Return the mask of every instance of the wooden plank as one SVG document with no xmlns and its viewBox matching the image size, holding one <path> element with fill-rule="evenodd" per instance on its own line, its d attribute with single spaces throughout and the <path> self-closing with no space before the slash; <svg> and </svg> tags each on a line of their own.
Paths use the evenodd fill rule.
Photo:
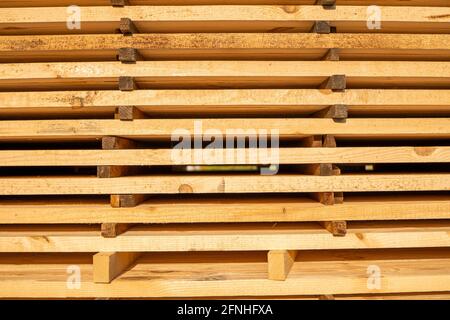
<svg viewBox="0 0 450 320">
<path fill-rule="evenodd" d="M 0 33 L 5 35 L 24 34 L 113 33 L 119 26 L 120 19 L 125 17 L 131 19 L 141 32 L 177 32 L 181 29 L 185 32 L 236 32 L 268 32 L 282 29 L 291 32 L 308 32 L 314 21 L 331 21 L 339 32 L 350 32 L 419 33 L 450 33 L 449 18 L 445 8 L 427 7 L 395 7 L 384 7 L 381 18 L 382 28 L 373 30 L 367 28 L 367 6 L 340 6 L 334 10 L 328 10 L 320 6 L 281 6 L 259 5 L 252 6 L 229 5 L 225 6 L 216 6 L 212 11 L 210 6 L 134 6 L 122 8 L 104 7 L 81 7 L 81 22 L 82 28 L 72 30 L 67 28 L 67 8 L 54 7 L 50 8 L 0 8 Z"/>
<path fill-rule="evenodd" d="M 33 256 L 34 262 L 30 264 L 30 256 L 24 256 L 19 260 L 10 258 L 1 264 L 0 296 L 5 297 L 101 297 L 188 297 L 262 296 L 323 295 L 326 288 L 327 294 L 367 294 L 449 292 L 450 284 L 448 249 L 441 250 L 422 250 L 386 252 L 351 251 L 322 253 L 318 252 L 303 252 L 292 267 L 289 277 L 283 282 L 274 281 L 267 279 L 267 257 L 265 253 L 238 255 L 234 254 L 192 253 L 183 255 L 162 253 L 141 257 L 133 268 L 109 284 L 93 284 L 92 279 L 92 264 L 83 256 L 59 257 L 58 263 L 50 258 Z M 67 265 L 78 265 L 83 276 L 80 289 L 74 290 L 67 286 Z M 375 264 L 383 271 L 379 288 L 367 287 L 367 269 Z"/>
<path fill-rule="evenodd" d="M 103 237 L 98 229 L 92 227 L 68 226 L 3 226 L 0 230 L 0 252 L 12 253 L 41 252 L 96 252 L 103 251 L 126 252 L 175 252 L 208 251 L 276 251 L 268 254 L 270 271 L 273 257 L 273 275 L 280 279 L 295 259 L 293 253 L 288 254 L 285 250 L 331 250 L 354 249 L 375 249 L 448 247 L 450 242 L 450 225 L 448 220 L 418 222 L 403 221 L 353 222 L 349 223 L 346 237 L 334 237 L 316 223 L 279 223 L 275 226 L 271 223 L 245 224 L 200 224 L 148 226 L 137 226 L 118 237 L 107 239 Z"/>
<path fill-rule="evenodd" d="M 432 196 L 423 194 L 390 196 L 382 194 L 377 196 L 361 195 L 357 196 L 351 195 L 347 196 L 345 203 L 335 206 L 325 206 L 308 198 L 297 195 L 289 197 L 276 197 L 272 196 L 254 197 L 247 195 L 243 198 L 230 196 L 217 198 L 187 199 L 171 198 L 165 199 L 155 198 L 150 202 L 144 202 L 139 207 L 115 209 L 111 207 L 108 201 L 78 200 L 54 200 L 44 199 L 37 202 L 30 199 L 18 201 L 9 201 L 1 200 L 0 205 L 0 224 L 73 224 L 86 223 L 91 224 L 107 222 L 112 223 L 195 223 L 208 222 L 212 223 L 225 222 L 274 222 L 293 221 L 362 220 L 385 220 L 450 219 L 450 200 L 448 196 Z"/>
<path fill-rule="evenodd" d="M 132 149 L 128 150 L 0 150 L 0 161 L 3 167 L 18 166 L 130 166 L 172 165 L 181 164 L 172 159 L 173 149 Z M 313 148 L 280 148 L 278 160 L 280 164 L 337 163 L 357 164 L 362 163 L 443 163 L 450 162 L 450 147 L 440 146 L 433 147 L 346 147 L 317 149 Z M 223 159 L 212 159 L 207 163 L 216 165 L 225 164 L 265 164 L 266 162 L 262 156 L 252 160 L 252 156 L 259 153 L 271 155 L 271 149 L 254 149 L 248 148 L 243 151 L 242 159 L 235 157 L 230 161 Z M 193 154 L 181 163 L 185 165 L 193 165 L 197 163 Z M 201 151 L 202 159 L 207 159 L 206 152 Z M 238 149 L 228 149 L 237 154 Z"/>
<path fill-rule="evenodd" d="M 224 4 L 244 5 L 245 4 L 272 4 L 270 5 L 277 4 L 283 5 L 287 4 L 304 5 L 312 5 L 316 3 L 316 0 L 236 0 L 128 0 L 130 5 L 201 5 Z M 0 3 L 0 7 L 26 7 L 67 6 L 71 5 L 88 6 L 111 6 L 111 0 L 4 0 Z M 371 3 L 375 5 L 404 6 L 434 6 L 443 7 L 448 6 L 448 2 L 444 0 L 371 0 Z M 340 5 L 366 5 L 368 0 L 336 0 L 336 3 Z"/>
<path fill-rule="evenodd" d="M 136 260 L 139 257 L 140 253 L 112 252 L 101 252 L 94 255 L 93 260 L 93 278 L 95 283 L 109 283 L 117 277 L 128 269 Z"/>
<path fill-rule="evenodd" d="M 347 88 L 376 87 L 390 87 L 397 86 L 424 88 L 450 88 L 450 67 L 449 62 L 357 61 L 221 61 L 139 61 L 135 64 L 120 64 L 116 62 L 86 62 L 82 63 L 70 62 L 50 63 L 0 64 L 0 91 L 15 91 L 18 85 L 25 91 L 31 89 L 50 90 L 74 88 L 79 89 L 89 87 L 93 89 L 107 88 L 116 89 L 119 77 L 126 75 L 133 78 L 140 88 L 214 88 L 214 86 L 237 88 L 318 87 L 332 75 L 346 75 Z"/>
<path fill-rule="evenodd" d="M 26 177 L 0 178 L 0 195 L 59 195 L 70 194 L 74 195 L 91 194 L 173 194 L 184 193 L 185 188 L 189 188 L 190 193 L 200 194 L 207 193 L 252 193 L 271 192 L 282 193 L 305 192 L 345 192 L 410 191 L 450 191 L 450 174 L 444 173 L 433 173 L 431 174 L 362 174 L 331 176 L 286 175 L 282 174 L 272 176 L 258 175 L 175 175 L 159 175 L 120 177 L 109 179 L 102 179 L 76 176 L 56 177 Z"/>
<path fill-rule="evenodd" d="M 136 106 L 142 111 L 150 115 L 185 114 L 200 114 L 205 115 L 216 114 L 277 114 L 282 113 L 289 114 L 308 115 L 333 105 L 344 104 L 348 106 L 349 115 L 427 115 L 431 113 L 437 115 L 450 115 L 450 90 L 408 90 L 374 89 L 348 89 L 344 92 L 330 92 L 325 90 L 307 89 L 230 89 L 228 90 L 139 90 L 131 92 L 110 91 L 16 92 L 0 92 L 0 116 L 6 117 L 17 116 L 39 116 L 52 115 L 57 118 L 66 113 L 83 115 L 84 113 L 101 114 L 107 110 L 111 116 L 114 112 L 118 100 L 122 106 Z"/>
<path fill-rule="evenodd" d="M 154 119 L 123 121 L 119 127 L 116 120 L 48 120 L 0 121 L 0 141 L 35 140 L 50 140 L 55 141 L 62 140 L 95 139 L 105 136 L 117 136 L 130 139 L 149 138 L 156 138 L 166 139 L 178 132 L 195 137 L 201 137 L 207 130 L 212 129 L 219 131 L 225 136 L 256 136 L 260 130 L 266 130 L 267 134 L 276 134 L 283 138 L 293 137 L 300 138 L 312 135 L 333 135 L 337 138 L 353 137 L 368 138 L 380 138 L 384 137 L 399 138 L 450 138 L 450 118 L 401 118 L 349 119 L 344 123 L 337 123 L 330 119 L 272 118 L 265 119 L 257 118 L 249 118 L 245 119 Z"/>
<path fill-rule="evenodd" d="M 268 252 L 268 279 L 273 280 L 278 280 L 285 281 L 295 261 L 297 255 L 297 251 L 277 250 L 272 250 Z"/>
<path fill-rule="evenodd" d="M 135 34 L 132 38 L 114 34 L 76 35 L 52 35 L 0 36 L 0 62 L 45 61 L 116 60 L 117 52 L 120 48 L 136 48 L 143 59 L 152 60 L 195 59 L 199 60 L 250 59 L 269 60 L 284 59 L 321 60 L 331 48 L 339 48 L 340 60 L 422 60 L 430 60 L 449 61 L 450 36 L 441 34 L 359 34 L 333 34 L 325 35 L 305 33 L 213 33 L 149 34 Z"/>
</svg>

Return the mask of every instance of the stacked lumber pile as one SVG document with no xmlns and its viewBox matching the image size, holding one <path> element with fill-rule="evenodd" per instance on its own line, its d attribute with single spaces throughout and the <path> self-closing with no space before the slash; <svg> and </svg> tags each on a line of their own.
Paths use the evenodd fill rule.
<svg viewBox="0 0 450 320">
<path fill-rule="evenodd" d="M 0 298 L 95 298 L 256 297 L 345 299 L 450 298 L 450 2 L 446 0 L 322 0 L 2 0 L 0 9 Z M 213 150 L 205 147 L 230 129 L 239 130 L 228 151 L 241 152 L 243 157 L 210 157 Z M 177 150 L 179 138 L 186 139 L 195 149 Z M 174 157 L 186 151 L 188 156 L 178 163 Z M 260 133 L 269 133 L 269 142 L 262 140 Z M 262 156 L 276 152 L 276 160 Z"/>
</svg>

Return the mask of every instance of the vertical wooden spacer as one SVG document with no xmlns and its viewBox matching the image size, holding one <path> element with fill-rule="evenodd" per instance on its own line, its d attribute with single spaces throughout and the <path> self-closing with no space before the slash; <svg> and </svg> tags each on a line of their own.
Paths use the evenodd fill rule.
<svg viewBox="0 0 450 320">
<path fill-rule="evenodd" d="M 97 166 L 97 176 L 100 178 L 111 178 L 130 175 L 137 173 L 141 171 L 139 167 L 131 166 Z M 147 196 L 139 194 L 122 194 L 118 195 L 110 195 L 110 203 L 112 207 L 135 207 L 140 203 L 146 200 Z M 123 149 L 132 149 L 137 147 L 137 143 L 131 140 L 123 138 L 117 137 L 102 137 L 102 149 L 106 150 Z"/>
<path fill-rule="evenodd" d="M 332 164 L 325 163 L 323 164 L 309 164 L 300 168 L 304 174 L 320 176 L 328 176 L 339 175 L 340 171 L 337 166 Z M 334 135 L 325 135 L 321 136 L 313 136 L 303 139 L 299 144 L 303 147 L 336 147 L 336 141 Z M 308 195 L 313 199 L 325 205 L 332 205 L 344 202 L 342 193 L 328 192 L 313 192 Z"/>
<path fill-rule="evenodd" d="M 114 238 L 124 233 L 136 224 L 115 223 L 103 223 L 101 226 L 101 233 L 102 237 L 107 238 Z"/>
<path fill-rule="evenodd" d="M 124 121 L 131 121 L 135 119 L 145 119 L 146 117 L 145 113 L 144 113 L 134 106 L 120 106 L 116 109 L 115 118 Z"/>
<path fill-rule="evenodd" d="M 93 277 L 94 283 L 109 283 L 129 268 L 137 260 L 141 253 L 121 252 L 101 252 L 93 255 Z"/>
<path fill-rule="evenodd" d="M 282 281 L 286 279 L 295 261 L 297 254 L 296 250 L 291 251 L 285 250 L 273 250 L 268 252 L 268 278 L 271 280 L 280 280 Z"/>
<path fill-rule="evenodd" d="M 106 150 L 123 149 L 131 149 L 136 148 L 136 142 L 132 140 L 124 138 L 111 136 L 107 136 L 102 138 L 102 149 Z"/>
<path fill-rule="evenodd" d="M 334 236 L 345 236 L 347 232 L 347 225 L 346 221 L 324 221 L 318 223 L 321 225 Z"/>
<path fill-rule="evenodd" d="M 132 20 L 128 18 L 121 18 L 119 25 L 119 27 L 120 33 L 121 33 L 125 36 L 130 36 L 136 33 L 140 33 L 138 29 Z"/>
<path fill-rule="evenodd" d="M 345 91 L 346 87 L 346 76 L 344 75 L 333 75 L 329 77 L 320 85 L 320 89 L 330 89 L 333 91 L 340 92 Z"/>
<path fill-rule="evenodd" d="M 313 26 L 311 32 L 321 34 L 328 34 L 332 32 L 332 28 L 329 22 L 327 21 L 315 21 Z"/>
<path fill-rule="evenodd" d="M 124 7 L 125 5 L 129 5 L 129 1 L 127 0 L 111 0 L 111 5 L 114 7 Z"/>
<path fill-rule="evenodd" d="M 337 104 L 318 111 L 312 114 L 312 117 L 319 118 L 327 118 L 332 119 L 338 121 L 342 121 L 347 119 L 348 117 L 348 106 L 343 104 Z"/>
<path fill-rule="evenodd" d="M 315 148 L 322 147 L 323 141 L 322 135 L 312 135 L 314 136 L 309 136 L 300 140 L 299 145 L 299 147 L 313 147 Z"/>
<path fill-rule="evenodd" d="M 332 135 L 328 135 L 330 134 L 322 136 L 322 147 L 330 148 L 334 148 L 338 146 L 337 145 L 335 137 Z"/>
<path fill-rule="evenodd" d="M 124 76 L 120 76 L 119 79 L 119 90 L 124 91 L 132 91 L 138 89 L 138 87 L 133 77 Z"/>
<path fill-rule="evenodd" d="M 97 166 L 97 178 L 112 178 L 116 177 L 125 176 L 129 174 L 134 171 L 134 168 L 129 166 L 112 166 L 105 165 L 101 166 Z M 116 137 L 102 137 L 102 149 L 106 150 L 121 149 L 131 149 L 137 147 L 134 141 L 128 139 Z"/>
<path fill-rule="evenodd" d="M 117 207 L 115 208 L 124 207 L 134 207 L 145 201 L 148 197 L 147 195 L 137 194 L 122 194 L 120 195 L 111 195 L 111 197 L 110 202 L 112 207 Z"/>
<path fill-rule="evenodd" d="M 139 60 L 142 60 L 138 50 L 134 48 L 118 48 L 117 60 L 123 63 L 130 64 L 135 63 Z"/>
<path fill-rule="evenodd" d="M 315 4 L 316 5 L 322 5 L 324 9 L 335 9 L 336 7 L 336 0 L 317 0 Z"/>
<path fill-rule="evenodd" d="M 332 48 L 330 49 L 329 49 L 325 55 L 325 56 L 322 57 L 322 60 L 327 61 L 339 61 L 340 59 L 340 49 L 336 48 Z"/>
</svg>

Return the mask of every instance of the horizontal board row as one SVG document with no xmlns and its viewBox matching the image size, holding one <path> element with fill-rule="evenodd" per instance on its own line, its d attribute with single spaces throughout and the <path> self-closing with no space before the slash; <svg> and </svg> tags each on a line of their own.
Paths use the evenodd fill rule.
<svg viewBox="0 0 450 320">
<path fill-rule="evenodd" d="M 153 138 L 160 138 L 169 139 L 173 136 L 176 141 L 192 136 L 200 138 L 206 134 L 220 134 L 224 137 L 254 137 L 259 135 L 266 134 L 269 140 L 270 135 L 283 137 L 300 138 L 315 135 L 324 135 L 329 134 L 344 138 L 403 138 L 410 139 L 433 138 L 450 138 L 450 118 L 403 118 L 347 119 L 345 123 L 336 122 L 330 119 L 274 118 L 262 118 L 231 119 L 149 119 L 128 121 L 110 120 L 27 120 L 23 121 L 5 120 L 0 122 L 0 141 L 11 141 L 38 140 L 57 141 L 62 140 L 71 141 L 92 139 L 99 139 L 104 136 L 117 136 L 134 139 Z"/>
<path fill-rule="evenodd" d="M 347 105 L 349 116 L 389 115 L 416 116 L 435 116 L 450 115 L 450 90 L 412 90 L 374 89 L 349 89 L 344 92 L 332 92 L 328 90 L 308 89 L 232 89 L 218 90 L 211 89 L 207 90 L 139 90 L 128 92 L 118 91 L 88 91 L 0 92 L 0 117 L 6 119 L 10 117 L 20 118 L 33 117 L 68 117 L 72 116 L 101 117 L 108 117 L 112 118 L 117 106 L 135 106 L 151 117 L 164 117 L 178 115 L 225 115 L 229 114 L 240 115 L 270 115 L 274 116 L 295 115 L 308 115 L 332 105 L 341 104 Z"/>
<path fill-rule="evenodd" d="M 334 220 L 338 221 L 383 220 L 397 220 L 450 219 L 450 196 L 443 194 L 434 195 L 419 193 L 415 194 L 388 194 L 364 195 L 346 194 L 344 203 L 332 206 L 324 205 L 303 195 L 280 196 L 258 195 L 247 194 L 241 197 L 230 195 L 191 197 L 182 196 L 152 197 L 138 206 L 118 209 L 111 207 L 108 199 L 78 198 L 65 197 L 56 199 L 45 197 L 38 199 L 33 198 L 10 200 L 0 199 L 0 224 L 87 224 L 110 223 L 184 223 L 259 222 L 323 221 Z"/>
<path fill-rule="evenodd" d="M 105 297 L 109 298 L 128 297 L 199 297 L 316 295 L 329 294 L 350 294 L 422 292 L 450 292 L 450 262 L 448 249 L 415 249 L 413 250 L 395 250 L 369 251 L 363 250 L 345 251 L 305 251 L 298 255 L 286 281 L 275 281 L 267 279 L 267 256 L 266 252 L 254 253 L 154 253 L 141 256 L 134 265 L 109 284 L 93 283 L 93 274 L 92 255 L 88 254 L 31 255 L 2 254 L 0 266 L 0 297 L 48 297 Z M 380 286 L 376 288 L 368 285 L 368 270 L 374 270 L 374 265 L 381 270 Z M 81 274 L 81 286 L 75 289 L 67 285 L 68 276 L 74 272 L 74 265 Z"/>
<path fill-rule="evenodd" d="M 119 34 L 63 35 L 0 36 L 0 62 L 43 61 L 89 61 L 116 60 L 119 48 L 137 48 L 141 57 L 147 60 L 177 60 L 181 59 L 214 60 L 229 59 L 264 60 L 286 59 L 297 60 L 319 60 L 325 57 L 329 48 L 339 48 L 339 60 L 431 60 L 450 61 L 450 35 L 442 34 L 357 34 L 271 33 L 199 33 L 174 34 L 135 34 L 131 37 L 125 37 Z"/>
<path fill-rule="evenodd" d="M 120 27 L 120 20 L 125 17 L 132 20 L 139 31 L 144 33 L 185 32 L 281 32 L 309 32 L 313 27 L 315 21 L 330 21 L 332 26 L 340 33 L 345 32 L 357 32 L 368 33 L 372 32 L 395 33 L 450 33 L 450 7 L 383 7 L 379 14 L 380 27 L 374 28 L 368 23 L 377 12 L 372 13 L 367 6 L 339 6 L 334 10 L 329 10 L 320 6 L 256 6 L 230 5 L 226 6 L 134 6 L 121 8 L 107 7 L 80 7 L 80 13 L 77 15 L 63 7 L 45 8 L 0 8 L 0 34 L 8 35 L 29 34 L 111 33 L 115 33 Z M 80 27 L 68 27 L 68 18 L 70 23 L 75 17 L 80 23 Z"/>
<path fill-rule="evenodd" d="M 190 193 L 202 194 L 207 193 L 221 194 L 226 193 L 267 193 L 330 192 L 424 191 L 450 191 L 450 174 L 446 173 L 418 174 L 348 174 L 337 176 L 321 176 L 290 174 L 280 174 L 271 176 L 242 174 L 228 175 L 203 175 L 197 174 L 132 176 L 100 179 L 96 177 L 87 176 L 17 177 L 0 177 L 0 195 L 53 195 L 113 194 L 167 194 Z"/>
<path fill-rule="evenodd" d="M 337 163 L 341 164 L 390 163 L 441 163 L 450 162 L 450 147 L 341 147 L 337 148 L 281 148 L 277 150 L 261 148 L 234 149 L 230 148 L 221 150 L 192 150 L 188 157 L 183 158 L 173 149 L 138 149 L 116 150 L 0 150 L 0 162 L 2 167 L 39 166 L 76 166 L 125 165 L 135 166 L 164 165 L 193 165 L 201 163 L 200 159 L 204 159 L 208 165 L 239 164 L 269 164 L 276 159 L 279 164 Z M 177 161 L 177 154 L 181 158 Z"/>
<path fill-rule="evenodd" d="M 317 0 L 127 0 L 128 5 L 205 5 L 230 4 L 235 5 L 260 4 L 279 4 L 312 5 L 316 4 Z M 85 6 L 111 6 L 111 0 L 4 0 L 0 3 L 0 7 L 29 7 L 68 6 L 72 5 Z M 364 5 L 397 6 L 438 6 L 442 7 L 449 6 L 447 0 L 362 0 L 336 0 L 336 5 Z"/>
<path fill-rule="evenodd" d="M 141 61 L 134 64 L 122 64 L 118 62 L 91 62 L 77 63 L 73 62 L 0 64 L 0 91 L 50 90 L 79 89 L 119 89 L 119 77 L 133 77 L 139 87 L 144 88 L 248 88 L 261 88 L 318 87 L 333 75 L 346 75 L 346 88 L 388 87 L 439 88 L 446 89 L 450 88 L 450 66 L 449 62 L 356 61 L 215 61 Z"/>
<path fill-rule="evenodd" d="M 438 247 L 450 247 L 450 220 L 438 220 L 423 222 L 352 222 L 347 224 L 347 234 L 343 237 L 334 237 L 317 223 L 300 223 L 256 224 L 211 224 L 155 226 L 140 226 L 130 229 L 116 238 L 103 238 L 98 228 L 86 226 L 5 226 L 0 228 L 0 252 L 148 252 L 161 252 L 218 251 L 300 250 L 372 249 Z"/>
</svg>

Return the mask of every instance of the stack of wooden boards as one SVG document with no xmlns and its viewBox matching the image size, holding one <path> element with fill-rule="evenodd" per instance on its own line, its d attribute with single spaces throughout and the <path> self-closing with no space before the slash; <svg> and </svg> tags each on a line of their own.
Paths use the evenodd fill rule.
<svg viewBox="0 0 450 320">
<path fill-rule="evenodd" d="M 176 297 L 381 298 L 450 298 L 450 1 L 442 0 L 86 0 L 2 0 L 0 9 L 0 298 L 172 298 Z M 261 174 L 263 168 L 272 163 L 252 156 L 262 151 L 274 151 L 275 142 L 244 149 L 243 156 L 230 162 L 218 157 L 206 165 L 198 160 L 208 156 L 207 141 L 196 145 L 200 158 L 192 157 L 182 164 L 174 162 L 174 133 L 184 129 L 188 137 L 212 141 L 204 133 L 224 133 L 230 129 L 244 130 L 236 136 L 248 148 L 257 131 L 278 132 L 279 141 L 277 174 Z"/>
</svg>

